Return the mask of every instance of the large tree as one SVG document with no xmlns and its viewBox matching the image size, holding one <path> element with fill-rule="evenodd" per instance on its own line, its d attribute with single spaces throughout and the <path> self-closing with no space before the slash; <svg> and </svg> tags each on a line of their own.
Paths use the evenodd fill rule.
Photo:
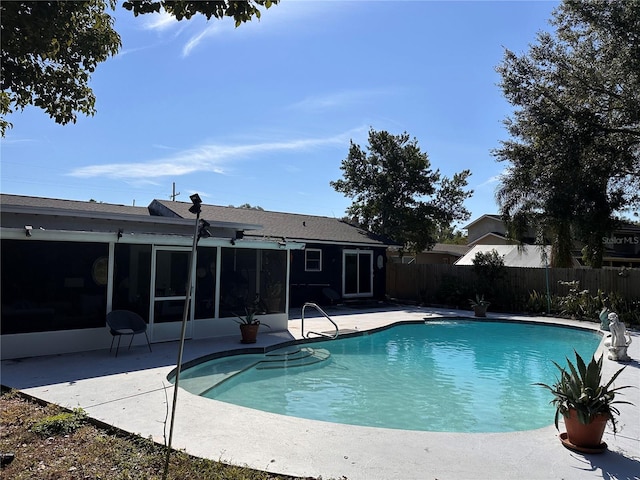
<svg viewBox="0 0 640 480">
<path fill-rule="evenodd" d="M 113 18 L 107 11 L 116 9 L 116 0 L 75 0 L 71 1 L 4 1 L 0 3 L 1 80 L 0 105 L 0 134 L 4 136 L 6 129 L 12 125 L 5 119 L 8 114 L 31 105 L 41 108 L 57 123 L 64 124 L 76 121 L 78 113 L 89 115 L 95 114 L 95 96 L 88 84 L 91 75 L 99 64 L 117 53 L 121 45 L 120 37 L 113 28 Z M 225 0 L 203 1 L 140 0 L 124 2 L 122 6 L 137 15 L 164 10 L 179 20 L 191 18 L 194 14 L 201 14 L 208 18 L 233 17 L 237 26 L 253 17 L 260 18 L 260 6 L 268 8 L 279 0 L 255 0 L 239 1 Z"/>
<path fill-rule="evenodd" d="M 351 140 L 348 156 L 342 162 L 343 179 L 330 182 L 333 189 L 354 200 L 346 213 L 374 234 L 382 235 L 402 245 L 404 251 L 416 252 L 432 247 L 436 240 L 436 235 L 454 222 L 469 219 L 469 213 L 462 204 L 473 192 L 465 189 L 470 172 L 466 170 L 456 174 L 451 179 L 442 176 L 439 170 L 432 171 L 428 155 L 421 151 L 415 138 L 411 139 L 406 132 L 400 135 L 393 135 L 385 131 L 375 131 L 371 129 L 369 133 L 369 145 L 365 150 Z"/>
<path fill-rule="evenodd" d="M 539 33 L 535 44 L 522 56 L 507 50 L 498 71 L 502 77 L 501 86 L 506 98 L 517 109 L 505 123 L 511 138 L 494 151 L 498 161 L 510 162 L 496 194 L 503 217 L 516 237 L 534 224 L 550 238 L 552 245 L 552 265 L 570 267 L 573 238 L 585 244 L 584 257 L 587 263 L 595 267 L 602 266 L 603 239 L 614 228 L 617 216 L 622 210 L 638 207 L 640 198 L 640 0 L 628 0 L 624 2 L 585 2 L 565 1 L 553 12 L 554 33 Z"/>
</svg>

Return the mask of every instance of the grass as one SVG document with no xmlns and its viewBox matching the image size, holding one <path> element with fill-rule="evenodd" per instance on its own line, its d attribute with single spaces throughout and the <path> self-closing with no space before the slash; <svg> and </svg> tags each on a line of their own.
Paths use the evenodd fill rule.
<svg viewBox="0 0 640 480">
<path fill-rule="evenodd" d="M 82 409 L 75 409 L 70 412 L 52 404 L 43 405 L 23 396 L 17 391 L 7 391 L 0 396 L 0 453 L 14 453 L 15 459 L 0 470 L 0 479 L 78 480 L 163 479 L 166 451 L 165 447 L 142 437 L 100 427 L 91 423 Z M 299 477 L 283 476 L 195 457 L 173 451 L 167 477 L 172 480 L 189 480 L 295 480 Z M 306 480 L 314 480 L 308 476 Z"/>
</svg>

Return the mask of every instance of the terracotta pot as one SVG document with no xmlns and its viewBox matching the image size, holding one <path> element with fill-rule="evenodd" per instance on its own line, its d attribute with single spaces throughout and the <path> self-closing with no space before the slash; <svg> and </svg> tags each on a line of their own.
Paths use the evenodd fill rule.
<svg viewBox="0 0 640 480">
<path fill-rule="evenodd" d="M 568 440 L 574 445 L 579 447 L 596 448 L 602 444 L 602 439 L 606 425 L 610 417 L 606 414 L 600 414 L 594 417 L 592 421 L 588 424 L 582 424 L 579 419 L 576 410 L 571 409 L 568 416 L 564 416 L 564 420 L 567 431 Z"/>
<path fill-rule="evenodd" d="M 477 317 L 486 317 L 487 307 L 489 306 L 485 305 L 474 305 L 473 307 L 474 311 L 474 315 Z"/>
<path fill-rule="evenodd" d="M 259 324 L 240 324 L 240 328 L 242 337 L 241 343 L 249 344 L 250 343 L 256 343 L 257 339 L 257 335 L 259 327 Z"/>
</svg>

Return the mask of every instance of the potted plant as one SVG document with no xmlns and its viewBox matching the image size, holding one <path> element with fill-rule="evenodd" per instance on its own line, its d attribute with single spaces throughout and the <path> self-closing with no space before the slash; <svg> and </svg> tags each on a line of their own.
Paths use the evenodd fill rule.
<svg viewBox="0 0 640 480">
<path fill-rule="evenodd" d="M 541 383 L 535 383 L 549 390 L 555 396 L 551 402 L 556 407 L 555 420 L 555 425 L 558 430 L 558 418 L 562 414 L 567 432 L 560 435 L 560 439 L 565 446 L 574 450 L 592 453 L 606 450 L 606 444 L 602 444 L 602 438 L 607 422 L 611 421 L 614 433 L 616 433 L 616 423 L 614 415 L 618 415 L 619 411 L 613 404 L 630 403 L 625 401 L 614 400 L 617 392 L 630 386 L 610 387 L 625 367 L 618 370 L 605 385 L 602 385 L 602 375 L 603 355 L 597 361 L 594 356 L 587 366 L 576 351 L 576 366 L 567 358 L 568 368 L 563 368 L 553 362 L 560 372 L 560 376 L 552 386 Z"/>
<path fill-rule="evenodd" d="M 484 299 L 484 295 L 481 296 L 477 294 L 475 299 L 469 299 L 470 304 L 474 311 L 474 315 L 477 317 L 486 317 L 487 308 L 491 304 Z"/>
<path fill-rule="evenodd" d="M 245 316 L 235 315 L 240 319 L 235 321 L 239 324 L 242 338 L 241 343 L 247 344 L 252 343 L 256 343 L 258 330 L 261 324 L 269 328 L 271 326 L 260 322 L 257 318 L 255 308 L 245 308 Z"/>
</svg>

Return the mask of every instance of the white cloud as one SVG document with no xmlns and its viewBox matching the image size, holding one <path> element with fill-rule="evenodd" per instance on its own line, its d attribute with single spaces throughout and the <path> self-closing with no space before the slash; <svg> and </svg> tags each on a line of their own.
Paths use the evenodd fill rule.
<svg viewBox="0 0 640 480">
<path fill-rule="evenodd" d="M 147 30 L 161 31 L 165 31 L 171 28 L 178 26 L 179 22 L 171 15 L 162 10 L 160 13 L 148 15 L 142 27 Z"/>
<path fill-rule="evenodd" d="M 223 27 L 221 23 L 209 23 L 206 28 L 196 35 L 191 37 L 191 38 L 183 48 L 182 51 L 183 57 L 188 56 L 194 48 L 195 48 L 207 38 L 223 32 Z"/>
<path fill-rule="evenodd" d="M 496 175 L 490 177 L 475 187 L 477 189 L 492 185 L 494 185 L 501 181 L 502 177 L 508 172 L 508 167 L 504 169 L 501 172 Z"/>
<path fill-rule="evenodd" d="M 198 172 L 211 172 L 219 174 L 227 174 L 224 165 L 231 161 L 276 152 L 282 152 L 301 151 L 329 146 L 344 146 L 349 140 L 352 134 L 363 130 L 359 128 L 333 136 L 323 138 L 295 139 L 276 142 L 266 142 L 253 144 L 237 145 L 207 144 L 183 151 L 171 156 L 146 162 L 120 163 L 100 165 L 92 165 L 75 169 L 66 175 L 81 178 L 104 177 L 114 179 L 147 179 L 172 176 L 178 176 Z"/>
<path fill-rule="evenodd" d="M 349 90 L 322 95 L 311 96 L 304 99 L 289 106 L 288 108 L 292 109 L 310 111 L 315 111 L 342 107 L 348 105 L 369 100 L 376 97 L 387 96 L 396 94 L 397 90 L 386 88 L 381 88 L 377 89 Z"/>
</svg>

